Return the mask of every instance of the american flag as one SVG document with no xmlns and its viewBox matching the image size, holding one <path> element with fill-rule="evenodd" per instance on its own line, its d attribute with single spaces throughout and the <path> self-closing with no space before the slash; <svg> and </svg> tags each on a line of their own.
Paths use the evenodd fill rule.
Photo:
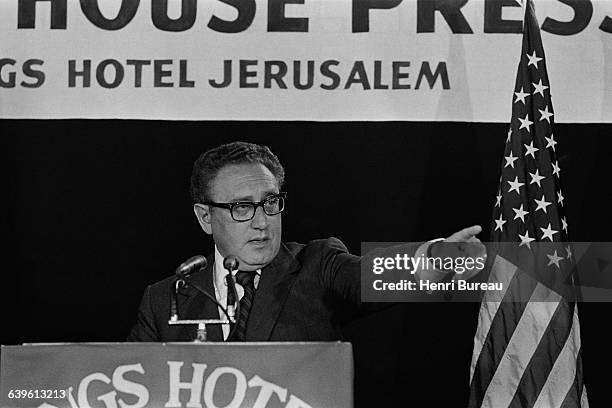
<svg viewBox="0 0 612 408">
<path fill-rule="evenodd" d="M 570 272 L 574 261 L 568 238 L 568 225 L 564 212 L 565 198 L 560 186 L 561 169 L 557 157 L 558 146 L 553 134 L 553 109 L 542 41 L 532 2 L 528 0 L 525 9 L 522 48 L 513 97 L 511 123 L 507 137 L 499 188 L 494 204 L 491 242 L 512 243 L 513 250 L 504 250 L 501 244 L 492 264 L 489 281 L 504 282 L 504 292 L 486 292 L 480 308 L 470 373 L 470 408 L 533 407 L 589 407 L 583 382 L 579 324 L 575 298 L 553 285 L 561 276 L 570 277 L 569 289 L 573 289 Z M 524 254 L 533 251 L 534 261 L 531 273 L 526 272 L 516 254 Z"/>
</svg>

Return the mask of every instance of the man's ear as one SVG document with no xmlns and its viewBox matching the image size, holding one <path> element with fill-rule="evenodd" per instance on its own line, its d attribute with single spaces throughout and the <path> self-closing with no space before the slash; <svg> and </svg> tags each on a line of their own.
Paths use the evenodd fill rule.
<svg viewBox="0 0 612 408">
<path fill-rule="evenodd" d="M 194 204 L 193 208 L 197 219 L 202 229 L 208 234 L 212 234 L 211 219 L 211 212 L 210 214 L 211 207 L 207 205 L 201 204 Z"/>
</svg>

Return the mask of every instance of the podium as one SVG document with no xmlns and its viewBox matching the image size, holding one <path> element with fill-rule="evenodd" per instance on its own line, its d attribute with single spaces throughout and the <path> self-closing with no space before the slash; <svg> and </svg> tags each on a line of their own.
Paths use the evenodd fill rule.
<svg viewBox="0 0 612 408">
<path fill-rule="evenodd" d="M 288 408 L 326 407 L 339 408 L 353 406 L 353 366 L 351 344 L 338 342 L 322 343 L 104 343 L 40 344 L 17 346 L 2 346 L 0 354 L 0 407 L 73 408 L 178 408 L 182 407 L 197 408 L 281 407 Z"/>
</svg>

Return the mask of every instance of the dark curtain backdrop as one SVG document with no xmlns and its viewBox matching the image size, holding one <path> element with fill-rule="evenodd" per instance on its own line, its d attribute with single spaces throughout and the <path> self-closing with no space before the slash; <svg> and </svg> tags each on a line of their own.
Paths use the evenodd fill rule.
<svg viewBox="0 0 612 408">
<path fill-rule="evenodd" d="M 443 123 L 186 122 L 107 120 L 4 120 L 0 122 L 4 170 L 5 267 L 2 275 L 2 324 L 0 343 L 122 341 L 132 325 L 144 286 L 171 274 L 177 265 L 194 254 L 209 254 L 213 242 L 200 230 L 193 214 L 188 189 L 192 163 L 201 152 L 224 141 L 243 140 L 269 145 L 285 165 L 288 208 L 283 217 L 284 239 L 303 242 L 315 238 L 337 236 L 356 254 L 362 241 L 417 241 L 446 236 L 462 227 L 477 223 L 483 225 L 482 240 L 487 240 L 508 124 Z M 354 344 L 357 407 L 411 405 L 466 406 L 472 343 L 478 308 L 477 304 L 416 304 L 410 302 L 353 322 L 346 327 L 346 337 Z M 610 193 L 612 186 L 611 125 L 555 125 L 571 239 L 575 241 L 610 241 Z M 609 327 L 611 304 L 580 304 L 585 378 L 593 407 L 606 406 L 611 336 L 601 329 Z"/>
</svg>

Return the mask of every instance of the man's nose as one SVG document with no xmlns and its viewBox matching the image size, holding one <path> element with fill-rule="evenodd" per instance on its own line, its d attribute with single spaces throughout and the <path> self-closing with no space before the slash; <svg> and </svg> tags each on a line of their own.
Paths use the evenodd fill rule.
<svg viewBox="0 0 612 408">
<path fill-rule="evenodd" d="M 251 226 L 256 229 L 264 229 L 267 227 L 268 223 L 267 215 L 265 213 L 263 209 L 263 207 L 259 206 L 257 207 L 256 207 L 254 216 L 252 220 L 251 221 Z"/>
</svg>

